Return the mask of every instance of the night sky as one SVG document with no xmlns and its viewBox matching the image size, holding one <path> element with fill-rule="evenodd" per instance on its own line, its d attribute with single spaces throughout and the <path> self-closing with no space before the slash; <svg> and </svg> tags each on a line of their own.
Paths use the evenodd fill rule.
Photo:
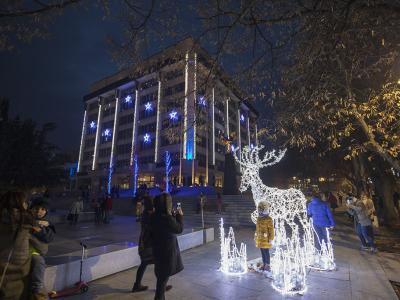
<svg viewBox="0 0 400 300">
<path fill-rule="evenodd" d="M 109 47 L 106 41 L 106 35 L 121 37 L 122 23 L 110 20 L 102 20 L 102 10 L 67 9 L 61 17 L 56 19 L 50 29 L 51 37 L 45 40 L 36 39 L 29 44 L 18 45 L 16 49 L 11 52 L 2 52 L 0 56 L 1 75 L 1 96 L 7 97 L 10 101 L 10 110 L 11 116 L 19 115 L 22 119 L 31 118 L 39 124 L 50 122 L 56 123 L 57 129 L 50 135 L 50 141 L 58 146 L 62 151 L 69 152 L 77 156 L 79 146 L 83 115 L 83 96 L 89 92 L 90 83 L 112 74 L 118 70 L 116 64 L 112 62 L 109 53 Z"/>
</svg>

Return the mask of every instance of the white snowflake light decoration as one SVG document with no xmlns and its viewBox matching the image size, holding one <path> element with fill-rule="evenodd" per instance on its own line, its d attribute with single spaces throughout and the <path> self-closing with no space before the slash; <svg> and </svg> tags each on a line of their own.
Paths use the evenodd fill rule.
<svg viewBox="0 0 400 300">
<path fill-rule="evenodd" d="M 312 225 L 308 219 L 306 207 L 306 199 L 303 193 L 299 190 L 291 188 L 286 190 L 265 186 L 262 181 L 259 175 L 259 170 L 264 167 L 270 166 L 279 162 L 285 154 L 286 150 L 277 153 L 274 151 L 266 152 L 263 159 L 259 159 L 259 151 L 263 149 L 263 146 L 247 147 L 242 148 L 240 160 L 235 155 L 236 161 L 241 165 L 242 178 L 240 187 L 240 191 L 245 192 L 250 186 L 252 193 L 256 208 L 261 201 L 266 201 L 269 205 L 269 214 L 274 221 L 275 237 L 274 243 L 275 249 L 271 261 L 271 268 L 274 288 L 282 293 L 287 294 L 303 293 L 307 290 L 306 281 L 306 268 L 317 264 L 317 268 L 324 270 L 331 270 L 334 263 L 332 246 L 329 239 L 326 243 L 322 243 L 320 251 L 316 249 L 314 242 L 314 231 Z M 252 222 L 257 223 L 258 214 L 256 209 L 251 216 Z"/>
<path fill-rule="evenodd" d="M 231 275 L 239 275 L 247 273 L 247 260 L 246 245 L 242 242 L 240 246 L 240 250 L 238 250 L 236 245 L 234 233 L 232 227 L 229 228 L 229 232 L 227 237 L 225 237 L 223 218 L 221 218 L 220 223 L 220 232 L 221 254 L 221 266 L 220 270 L 226 274 Z"/>
</svg>

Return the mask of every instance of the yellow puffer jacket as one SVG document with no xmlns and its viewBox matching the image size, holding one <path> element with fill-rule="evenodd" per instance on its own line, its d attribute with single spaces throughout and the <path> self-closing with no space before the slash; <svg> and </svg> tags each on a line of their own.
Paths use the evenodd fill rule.
<svg viewBox="0 0 400 300">
<path fill-rule="evenodd" d="M 255 243 L 257 248 L 270 248 L 272 247 L 271 242 L 274 238 L 274 231 L 273 222 L 271 217 L 267 216 L 268 217 L 258 217 L 256 226 L 255 237 Z"/>
</svg>

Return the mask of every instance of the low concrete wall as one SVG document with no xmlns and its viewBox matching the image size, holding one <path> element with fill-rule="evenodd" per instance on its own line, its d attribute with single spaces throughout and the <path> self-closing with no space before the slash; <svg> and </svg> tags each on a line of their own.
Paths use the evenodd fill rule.
<svg viewBox="0 0 400 300">
<path fill-rule="evenodd" d="M 84 260 L 83 265 L 83 280 L 88 282 L 140 265 L 140 258 L 138 254 L 138 246 L 130 247 L 124 249 L 90 257 Z M 80 260 L 77 256 L 77 260 L 76 260 L 63 264 L 46 267 L 45 280 L 45 284 L 48 291 L 56 290 L 56 291 L 70 286 L 79 281 Z M 178 236 L 178 241 L 181 252 L 196 247 L 214 240 L 214 228 L 206 228 L 208 229 L 196 231 Z"/>
</svg>

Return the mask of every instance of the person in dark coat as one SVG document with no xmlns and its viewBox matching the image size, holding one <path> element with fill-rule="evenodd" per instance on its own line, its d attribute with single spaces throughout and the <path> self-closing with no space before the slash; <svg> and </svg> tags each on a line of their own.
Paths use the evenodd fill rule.
<svg viewBox="0 0 400 300">
<path fill-rule="evenodd" d="M 0 196 L 0 274 L 1 278 L 0 283 L 0 299 L 5 300 L 24 300 L 30 298 L 29 291 L 29 277 L 31 266 L 31 256 L 29 250 L 29 239 L 34 221 L 32 214 L 27 210 L 28 206 L 27 197 L 25 193 L 18 191 L 9 191 Z"/>
<path fill-rule="evenodd" d="M 316 243 L 316 247 L 319 251 L 321 249 L 321 245 L 323 240 L 327 243 L 327 233 L 326 228 L 334 228 L 335 224 L 332 213 L 328 205 L 325 201 L 321 200 L 321 197 L 319 193 L 316 193 L 311 200 L 307 207 L 307 215 L 313 219 L 313 224 L 314 230 L 318 239 Z"/>
<path fill-rule="evenodd" d="M 138 292 L 143 291 L 148 289 L 148 286 L 142 286 L 141 281 L 145 271 L 148 264 L 154 264 L 153 254 L 151 233 L 150 222 L 151 217 L 154 212 L 154 207 L 152 198 L 148 196 L 143 197 L 144 206 L 144 210 L 141 219 L 141 230 L 139 240 L 139 247 L 138 247 L 141 263 L 137 271 L 136 280 L 132 289 L 132 292 Z"/>
<path fill-rule="evenodd" d="M 39 198 L 32 202 L 31 206 L 31 210 L 36 220 L 30 240 L 31 264 L 31 289 L 34 299 L 47 299 L 47 293 L 45 289 L 44 277 L 45 273 L 46 265 L 44 257 L 48 251 L 48 244 L 54 240 L 55 228 L 46 218 L 49 207 L 47 201 Z"/>
<path fill-rule="evenodd" d="M 168 193 L 164 192 L 158 197 L 154 199 L 155 212 L 151 218 L 152 245 L 153 249 L 153 254 L 155 266 L 155 274 L 157 278 L 157 282 L 155 298 L 157 300 L 165 300 L 165 290 L 169 277 L 182 271 L 184 267 L 182 261 L 176 234 L 182 233 L 183 229 L 183 212 L 179 206 L 176 211 L 172 211 L 172 196 Z"/>
</svg>

